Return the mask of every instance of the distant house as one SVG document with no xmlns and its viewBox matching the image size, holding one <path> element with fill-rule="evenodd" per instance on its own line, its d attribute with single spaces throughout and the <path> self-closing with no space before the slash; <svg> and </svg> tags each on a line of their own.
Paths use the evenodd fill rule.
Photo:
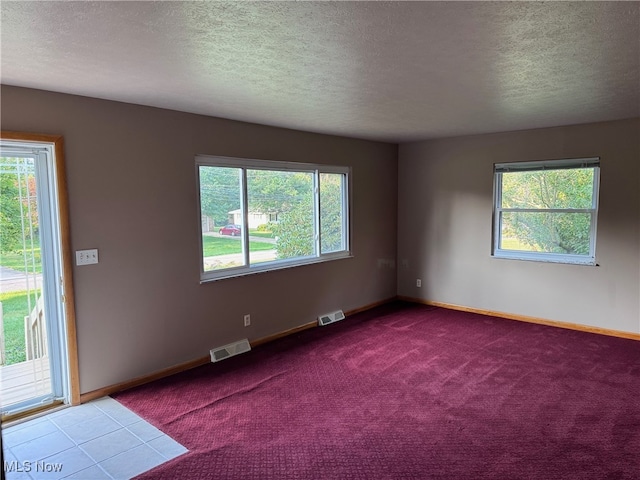
<svg viewBox="0 0 640 480">
<path fill-rule="evenodd" d="M 278 222 L 278 215 L 274 213 L 275 214 L 268 214 L 256 212 L 249 212 L 248 217 L 248 224 L 249 228 L 256 228 L 260 225 L 266 224 L 270 222 Z M 237 209 L 229 212 L 230 222 L 234 224 L 241 225 L 244 223 L 242 218 L 242 214 L 241 209 Z"/>
</svg>

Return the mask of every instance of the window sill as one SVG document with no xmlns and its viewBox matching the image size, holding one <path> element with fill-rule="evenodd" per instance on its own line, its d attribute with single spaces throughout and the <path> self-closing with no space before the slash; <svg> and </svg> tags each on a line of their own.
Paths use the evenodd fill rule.
<svg viewBox="0 0 640 480">
<path fill-rule="evenodd" d="M 594 258 L 588 257 L 573 256 L 567 255 L 545 254 L 529 254 L 521 252 L 511 252 L 507 253 L 503 252 L 498 252 L 491 254 L 492 258 L 500 259 L 513 260 L 528 261 L 540 263 L 550 263 L 583 266 L 599 266 L 596 262 Z"/>
<path fill-rule="evenodd" d="M 350 252 L 340 252 L 333 254 L 327 254 L 320 257 L 313 257 L 306 259 L 302 259 L 286 260 L 271 262 L 267 264 L 260 264 L 250 267 L 240 267 L 233 269 L 224 270 L 217 272 L 213 271 L 205 272 L 201 272 L 200 284 L 204 284 L 232 278 L 236 278 L 246 276 L 262 273 L 275 271 L 316 264 L 329 262 L 331 261 L 352 258 L 355 256 Z"/>
</svg>

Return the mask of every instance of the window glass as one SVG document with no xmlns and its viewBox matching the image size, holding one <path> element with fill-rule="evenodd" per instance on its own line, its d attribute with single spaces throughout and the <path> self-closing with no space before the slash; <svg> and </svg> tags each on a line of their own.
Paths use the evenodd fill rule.
<svg viewBox="0 0 640 480">
<path fill-rule="evenodd" d="M 320 176 L 320 218 L 321 240 L 321 249 L 322 253 L 330 253 L 344 249 L 345 236 L 344 215 L 344 174 L 322 173 Z"/>
<path fill-rule="evenodd" d="M 196 157 L 199 186 L 199 204 L 202 235 L 201 262 L 201 281 L 211 280 L 347 257 L 351 255 L 349 248 L 348 193 L 349 169 L 344 167 L 205 156 Z"/>
<path fill-rule="evenodd" d="M 502 225 L 500 243 L 501 248 L 507 250 L 518 250 L 564 254 L 588 255 L 590 247 L 591 215 L 587 213 L 554 213 L 541 211 L 543 212 L 502 212 Z"/>
<path fill-rule="evenodd" d="M 315 253 L 314 230 L 314 220 L 313 173 L 307 172 L 262 170 L 247 170 L 247 184 L 250 240 L 249 247 L 251 264 L 276 260 L 310 256 Z M 272 235 L 257 237 L 254 233 L 267 232 Z M 271 218 L 278 218 L 274 222 Z"/>
<path fill-rule="evenodd" d="M 529 163 L 499 164 L 495 165 L 494 242 L 493 256 L 521 259 L 591 264 L 595 264 L 595 247 L 599 178 L 599 159 L 551 161 Z"/>
<path fill-rule="evenodd" d="M 502 174 L 502 208 L 566 209 L 570 208 L 579 209 L 587 209 L 592 207 L 594 168 L 579 168 L 577 169 L 547 170 L 527 172 L 508 172 Z"/>
<path fill-rule="evenodd" d="M 207 166 L 199 166 L 200 188 L 200 201 L 202 232 L 202 256 L 203 268 L 204 272 L 243 266 L 245 262 L 243 251 L 242 232 L 243 219 L 241 205 L 242 192 L 241 187 L 241 169 L 234 168 Z"/>
</svg>

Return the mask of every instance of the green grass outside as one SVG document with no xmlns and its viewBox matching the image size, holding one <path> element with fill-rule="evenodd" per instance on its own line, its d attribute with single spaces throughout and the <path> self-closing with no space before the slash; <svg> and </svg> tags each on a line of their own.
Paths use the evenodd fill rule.
<svg viewBox="0 0 640 480">
<path fill-rule="evenodd" d="M 29 311 L 26 291 L 16 291 L 18 292 L 0 293 L 0 300 L 3 310 L 3 318 L 6 364 L 8 365 L 25 361 L 26 360 L 24 331 L 24 317 L 29 314 Z M 36 299 L 31 295 L 32 305 L 35 306 Z"/>
<path fill-rule="evenodd" d="M 525 243 L 521 242 L 516 238 L 508 238 L 504 237 L 501 241 L 501 248 L 505 250 L 529 251 L 536 251 L 535 248 Z"/>
<path fill-rule="evenodd" d="M 259 231 L 256 229 L 251 229 L 250 228 L 249 233 L 250 236 L 266 238 L 275 238 L 273 232 L 267 231 Z"/>
<path fill-rule="evenodd" d="M 242 253 L 242 244 L 239 238 L 225 238 L 206 236 L 203 236 L 203 256 L 206 257 L 230 254 Z M 255 242 L 251 241 L 249 245 L 251 251 L 271 250 L 275 248 L 274 244 L 263 242 Z"/>
<path fill-rule="evenodd" d="M 25 268 L 23 254 L 21 250 L 20 252 L 0 253 L 0 265 L 14 270 L 23 272 Z M 37 273 L 42 273 L 41 255 L 40 246 L 34 248 L 35 264 L 35 269 L 32 260 L 30 251 L 27 251 L 27 268 L 30 273 L 34 271 Z"/>
</svg>

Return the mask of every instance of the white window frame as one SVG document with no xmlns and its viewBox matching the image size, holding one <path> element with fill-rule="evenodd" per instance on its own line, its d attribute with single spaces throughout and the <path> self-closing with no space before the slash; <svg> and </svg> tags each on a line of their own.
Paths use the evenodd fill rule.
<svg viewBox="0 0 640 480">
<path fill-rule="evenodd" d="M 50 388 L 43 388 L 39 378 L 34 378 L 35 392 L 42 392 L 26 400 L 3 407 L 2 415 L 11 415 L 37 408 L 61 400 L 65 403 L 71 403 L 71 383 L 68 339 L 64 333 L 68 331 L 66 304 L 59 299 L 64 297 L 62 230 L 59 207 L 60 198 L 55 144 L 45 141 L 15 140 L 16 141 L 2 139 L 0 143 L 0 154 L 4 157 L 33 158 L 39 220 L 43 282 L 41 288 L 44 304 L 44 312 L 50 379 Z"/>
<path fill-rule="evenodd" d="M 197 155 L 195 159 L 198 200 L 197 204 L 199 221 L 199 251 L 200 279 L 201 283 L 258 273 L 352 257 L 350 246 L 351 168 L 347 167 L 306 163 L 275 161 L 205 155 Z M 244 260 L 245 265 L 217 270 L 205 271 L 203 257 L 202 232 L 200 166 L 237 168 L 242 171 L 240 186 L 241 190 L 241 207 L 244 225 L 248 225 L 248 194 L 246 186 L 247 170 L 261 169 L 261 170 L 307 172 L 314 174 L 314 230 L 315 254 L 309 256 L 277 260 L 251 265 L 249 260 L 249 228 L 242 228 L 242 240 Z M 323 173 L 344 175 L 345 180 L 343 185 L 342 212 L 343 250 L 328 253 L 321 253 L 320 209 L 319 176 Z"/>
<path fill-rule="evenodd" d="M 600 157 L 595 157 L 587 158 L 504 163 L 494 164 L 494 190 L 493 213 L 492 256 L 500 258 L 585 265 L 596 265 L 596 259 L 595 255 L 597 228 L 597 218 L 599 199 L 600 167 Z M 561 213 L 587 213 L 591 215 L 590 230 L 590 241 L 589 254 L 585 255 L 520 251 L 502 249 L 500 245 L 502 226 L 502 216 L 503 212 L 538 212 Z M 594 168 L 592 203 L 591 208 L 585 209 L 538 209 L 502 208 L 502 173 L 566 169 L 577 169 L 579 168 Z"/>
</svg>

